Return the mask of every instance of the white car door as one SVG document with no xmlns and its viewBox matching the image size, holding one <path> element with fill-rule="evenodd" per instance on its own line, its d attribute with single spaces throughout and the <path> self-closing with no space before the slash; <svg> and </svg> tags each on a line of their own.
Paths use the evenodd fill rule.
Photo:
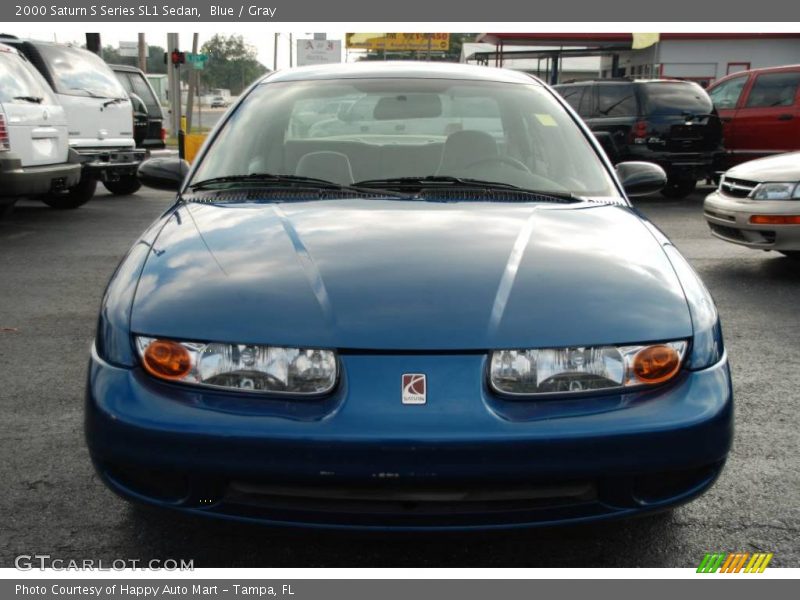
<svg viewBox="0 0 800 600">
<path fill-rule="evenodd" d="M 68 161 L 68 141 L 64 109 L 58 104 L 47 83 L 34 67 L 14 50 L 0 51 L 0 105 L 4 114 L 9 141 L 10 150 L 18 155 L 23 167 L 63 163 Z"/>
</svg>

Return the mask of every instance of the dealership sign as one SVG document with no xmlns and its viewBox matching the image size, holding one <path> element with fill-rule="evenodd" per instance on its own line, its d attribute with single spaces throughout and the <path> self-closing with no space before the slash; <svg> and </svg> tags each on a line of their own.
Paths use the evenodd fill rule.
<svg viewBox="0 0 800 600">
<path fill-rule="evenodd" d="M 346 45 L 348 49 L 384 50 L 389 51 L 407 51 L 411 50 L 424 51 L 430 50 L 437 51 L 448 51 L 450 46 L 450 33 L 346 33 Z"/>
<path fill-rule="evenodd" d="M 337 63 L 341 63 L 341 40 L 328 40 L 298 39 L 296 46 L 296 57 L 298 66 Z"/>
<path fill-rule="evenodd" d="M 119 41 L 119 55 L 122 57 L 138 57 L 138 41 Z"/>
</svg>

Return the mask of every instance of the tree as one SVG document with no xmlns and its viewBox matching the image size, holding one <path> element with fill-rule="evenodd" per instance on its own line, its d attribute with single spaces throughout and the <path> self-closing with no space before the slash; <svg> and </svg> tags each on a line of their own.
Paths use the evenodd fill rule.
<svg viewBox="0 0 800 600">
<path fill-rule="evenodd" d="M 246 86 L 266 72 L 267 68 L 258 61 L 256 49 L 252 46 L 245 43 L 241 35 L 224 36 L 217 33 L 201 46 L 201 53 L 209 56 L 202 74 L 202 80 L 204 87 L 229 89 L 235 95 L 241 93 Z"/>
</svg>

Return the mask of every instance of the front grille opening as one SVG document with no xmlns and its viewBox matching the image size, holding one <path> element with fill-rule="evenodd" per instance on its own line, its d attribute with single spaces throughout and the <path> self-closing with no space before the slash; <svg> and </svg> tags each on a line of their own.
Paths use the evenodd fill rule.
<svg viewBox="0 0 800 600">
<path fill-rule="evenodd" d="M 740 241 L 746 241 L 745 237 L 741 231 L 737 229 L 713 223 L 708 223 L 712 231 L 722 237 L 733 240 Z"/>
<path fill-rule="evenodd" d="M 106 475 L 121 486 L 137 494 L 151 499 L 170 502 L 177 502 L 187 498 L 190 490 L 188 478 L 181 473 L 159 469 L 111 464 L 104 467 Z"/>
<path fill-rule="evenodd" d="M 727 177 L 723 177 L 720 185 L 720 189 L 724 195 L 732 197 L 743 198 L 748 197 L 758 184 L 755 182 Z"/>
<path fill-rule="evenodd" d="M 591 502 L 597 499 L 596 485 L 592 482 L 577 482 L 546 484 L 522 484 L 485 487 L 374 485 L 347 486 L 341 485 L 289 485 L 240 481 L 231 481 L 222 503 L 263 508 L 328 513 L 435 515 L 475 514 L 558 507 Z"/>
<path fill-rule="evenodd" d="M 702 467 L 686 470 L 662 472 L 637 476 L 634 481 L 634 496 L 640 502 L 646 504 L 662 502 L 687 494 L 711 480 L 719 470 L 719 465 L 708 465 Z"/>
</svg>

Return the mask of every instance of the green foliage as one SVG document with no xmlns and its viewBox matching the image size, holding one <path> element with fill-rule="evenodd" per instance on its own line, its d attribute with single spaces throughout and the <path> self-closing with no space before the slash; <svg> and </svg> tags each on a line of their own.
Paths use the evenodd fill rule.
<svg viewBox="0 0 800 600">
<path fill-rule="evenodd" d="M 246 43 L 241 35 L 224 36 L 216 33 L 212 38 L 203 44 L 200 53 L 210 56 L 202 73 L 202 83 L 204 88 L 223 88 L 230 89 L 233 95 L 238 95 L 247 86 L 267 71 L 266 67 L 258 62 L 256 48 Z"/>
</svg>

